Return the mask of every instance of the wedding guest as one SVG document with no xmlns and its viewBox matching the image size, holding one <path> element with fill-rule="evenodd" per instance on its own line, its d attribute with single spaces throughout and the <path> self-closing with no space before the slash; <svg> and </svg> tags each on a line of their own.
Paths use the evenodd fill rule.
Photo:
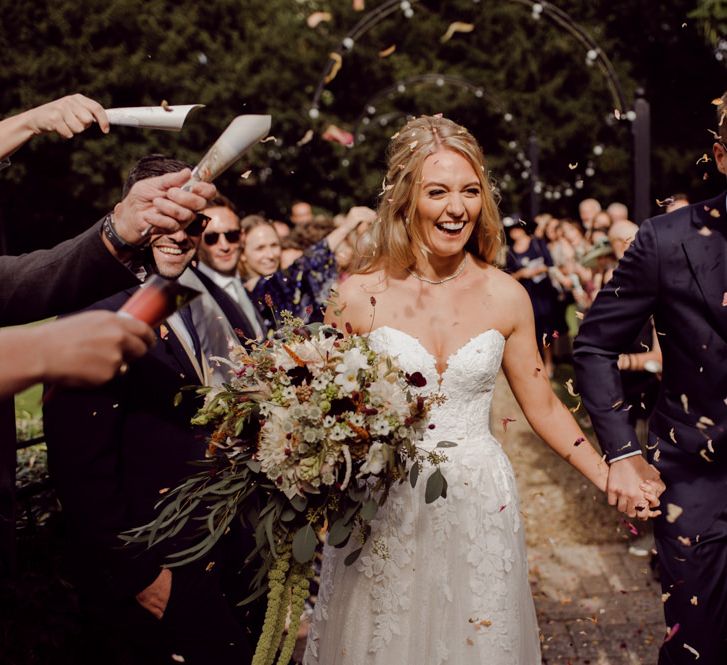
<svg viewBox="0 0 727 665">
<path fill-rule="evenodd" d="M 666 623 L 671 637 L 661 644 L 659 665 L 683 665 L 697 661 L 704 665 L 721 665 L 727 661 L 727 469 L 725 462 L 727 411 L 727 313 L 725 289 L 727 242 L 724 232 L 726 203 L 724 194 L 644 221 L 610 282 L 603 288 L 583 324 L 574 348 L 578 386 L 610 468 L 608 484 L 609 501 L 630 508 L 637 505 L 636 497 L 641 480 L 661 474 L 667 487 L 662 500 L 667 509 L 654 525 Z M 649 425 L 648 462 L 642 456 L 636 432 L 630 422 L 618 365 L 619 357 L 653 315 L 663 355 L 662 384 Z M 727 123 L 723 122 L 727 106 L 727 93 L 723 95 L 717 108 L 719 138 L 711 147 L 718 172 L 727 175 Z"/>
<path fill-rule="evenodd" d="M 591 228 L 592 222 L 596 214 L 602 210 L 601 204 L 595 198 L 588 198 L 581 201 L 578 208 L 579 212 L 579 216 L 584 229 L 587 231 Z"/>
<path fill-rule="evenodd" d="M 683 207 L 689 205 L 689 198 L 687 194 L 683 193 L 677 193 L 670 197 L 669 196 L 669 201 L 664 211 L 668 213 Z"/>
<path fill-rule="evenodd" d="M 624 204 L 620 202 L 613 202 L 607 207 L 606 211 L 610 217 L 613 222 L 628 220 L 628 207 Z"/>
<path fill-rule="evenodd" d="M 205 439 L 189 425 L 200 403 L 197 395 L 182 388 L 211 381 L 205 357 L 220 353 L 243 324 L 230 298 L 210 280 L 197 279 L 194 285 L 205 292 L 193 302 L 203 302 L 204 320 L 196 319 L 191 307 L 182 308 L 157 329 L 157 341 L 147 355 L 130 364 L 127 372 L 98 389 L 58 389 L 43 407 L 50 470 L 68 527 L 69 547 L 95 658 L 103 663 L 154 664 L 176 662 L 228 664 L 250 662 L 249 628 L 233 608 L 244 592 L 231 583 L 231 562 L 237 563 L 252 546 L 236 528 L 206 560 L 172 569 L 166 567 L 166 556 L 186 547 L 184 534 L 160 548 L 123 547 L 118 534 L 152 520 L 159 496 L 195 470 L 190 463 L 205 458 Z M 203 228 L 200 218 L 193 224 L 169 234 L 154 233 L 150 238 L 147 266 L 164 277 L 182 280 L 195 254 Z M 142 160 L 129 175 L 130 182 L 159 171 L 176 171 L 185 165 L 156 156 Z M 117 310 L 137 290 L 138 286 L 95 304 L 93 310 Z M 204 304 L 205 296 L 218 305 L 213 311 Z M 219 339 L 224 340 L 222 350 L 207 345 Z"/>
<path fill-rule="evenodd" d="M 312 207 L 309 203 L 302 201 L 295 201 L 291 207 L 290 221 L 293 228 L 305 225 L 313 221 L 313 212 Z"/>
<path fill-rule="evenodd" d="M 272 224 L 262 216 L 252 215 L 242 220 L 245 243 L 241 263 L 243 276 L 246 280 L 246 286 L 263 319 L 267 330 L 275 329 L 281 311 L 286 310 L 306 321 L 322 321 L 322 310 L 337 277 L 334 251 L 351 231 L 361 223 L 362 219 L 356 215 L 339 227 L 334 229 L 323 239 L 305 251 L 303 255 L 285 269 L 280 269 L 281 251 L 280 240 Z"/>
<path fill-rule="evenodd" d="M 83 131 L 95 122 L 105 134 L 109 132 L 109 123 L 104 109 L 99 103 L 80 94 L 73 94 L 6 118 L 0 121 L 0 160 L 8 164 L 7 158 L 34 136 L 46 133 L 57 133 L 67 139 Z M 0 161 L 0 168 L 4 165 Z"/>
<path fill-rule="evenodd" d="M 256 308 L 251 301 L 237 271 L 237 267 L 242 253 L 242 233 L 240 219 L 231 201 L 224 196 L 218 195 L 202 212 L 209 218 L 199 246 L 199 272 L 208 277 L 230 297 L 240 308 L 240 315 L 246 318 L 252 331 L 252 337 L 260 340 L 264 336 L 262 322 Z"/>
</svg>

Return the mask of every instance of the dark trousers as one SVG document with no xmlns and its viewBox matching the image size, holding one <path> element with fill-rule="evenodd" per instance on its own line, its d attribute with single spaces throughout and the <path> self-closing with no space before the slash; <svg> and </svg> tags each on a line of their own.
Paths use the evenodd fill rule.
<svg viewBox="0 0 727 665">
<path fill-rule="evenodd" d="M 132 599 L 115 603 L 92 601 L 84 604 L 89 634 L 95 637 L 89 648 L 102 651 L 103 657 L 97 652 L 95 662 L 103 662 L 107 665 L 171 665 L 176 662 L 183 662 L 187 665 L 248 665 L 252 658 L 258 627 L 254 618 L 248 621 L 242 612 L 238 612 L 222 591 L 219 576 L 214 569 L 208 572 L 200 565 L 172 569 L 172 585 L 170 598 L 163 618 L 159 620 Z"/>
<path fill-rule="evenodd" d="M 727 665 L 727 511 L 724 511 L 705 533 L 700 534 L 697 542 L 695 537 L 690 543 L 680 541 L 676 535 L 667 536 L 657 527 L 656 541 L 663 592 L 670 594 L 664 603 L 666 625 L 673 629 L 678 623 L 679 627 L 670 640 L 662 645 L 658 663 L 664 665 L 720 665 Z"/>
</svg>

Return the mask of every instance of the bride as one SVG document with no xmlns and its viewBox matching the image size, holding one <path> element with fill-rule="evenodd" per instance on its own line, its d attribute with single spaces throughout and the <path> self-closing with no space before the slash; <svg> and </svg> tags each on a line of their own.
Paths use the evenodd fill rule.
<svg viewBox="0 0 727 665">
<path fill-rule="evenodd" d="M 470 132 L 443 117 L 422 117 L 412 120 L 392 139 L 376 229 L 374 255 L 363 269 L 341 285 L 338 302 L 327 311 L 327 321 L 369 338 L 373 349 L 394 356 L 407 372 L 420 372 L 427 382 L 421 391 L 440 391 L 447 399 L 432 410 L 432 428 L 421 446 L 432 447 L 441 439 L 454 442 L 442 467 L 448 482 L 448 497 L 425 506 L 424 483 L 398 485 L 372 524 L 372 534 L 360 558 L 350 567 L 343 565 L 347 551 L 325 548 L 320 589 L 304 657 L 305 665 L 535 665 L 540 663 L 539 633 L 529 585 L 524 539 L 515 481 L 509 460 L 489 429 L 489 413 L 496 376 L 501 367 L 534 432 L 601 490 L 607 487 L 608 468 L 552 391 L 537 348 L 532 307 L 525 289 L 493 265 L 501 245 L 501 225 L 480 148 Z M 643 485 L 642 516 L 655 516 L 661 485 Z"/>
</svg>

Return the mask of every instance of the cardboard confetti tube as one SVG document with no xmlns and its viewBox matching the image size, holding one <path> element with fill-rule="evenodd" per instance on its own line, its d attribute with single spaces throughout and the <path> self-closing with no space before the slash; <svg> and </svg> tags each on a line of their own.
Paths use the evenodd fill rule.
<svg viewBox="0 0 727 665">
<path fill-rule="evenodd" d="M 154 274 L 141 289 L 137 290 L 118 312 L 119 316 L 128 316 L 147 323 L 151 327 L 157 327 L 167 318 L 193 300 L 201 293 L 174 280 L 170 280 Z"/>
<path fill-rule="evenodd" d="M 125 107 L 106 109 L 106 113 L 110 124 L 115 125 L 169 131 L 181 131 L 184 123 L 189 112 L 197 108 L 203 108 L 204 104 L 192 104 L 188 105 L 133 107 Z"/>
</svg>

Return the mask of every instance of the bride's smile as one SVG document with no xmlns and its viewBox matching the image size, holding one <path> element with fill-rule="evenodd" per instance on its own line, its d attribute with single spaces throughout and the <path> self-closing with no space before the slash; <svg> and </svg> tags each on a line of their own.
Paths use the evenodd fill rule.
<svg viewBox="0 0 727 665">
<path fill-rule="evenodd" d="M 463 155 L 448 149 L 440 149 L 427 157 L 422 164 L 421 184 L 418 194 L 415 222 L 419 227 L 423 242 L 428 254 L 427 261 L 431 267 L 422 262 L 421 271 L 425 274 L 433 268 L 438 274 L 450 262 L 457 264 L 462 258 L 462 253 L 474 230 L 481 214 L 482 206 L 481 184 L 473 166 Z"/>
</svg>

